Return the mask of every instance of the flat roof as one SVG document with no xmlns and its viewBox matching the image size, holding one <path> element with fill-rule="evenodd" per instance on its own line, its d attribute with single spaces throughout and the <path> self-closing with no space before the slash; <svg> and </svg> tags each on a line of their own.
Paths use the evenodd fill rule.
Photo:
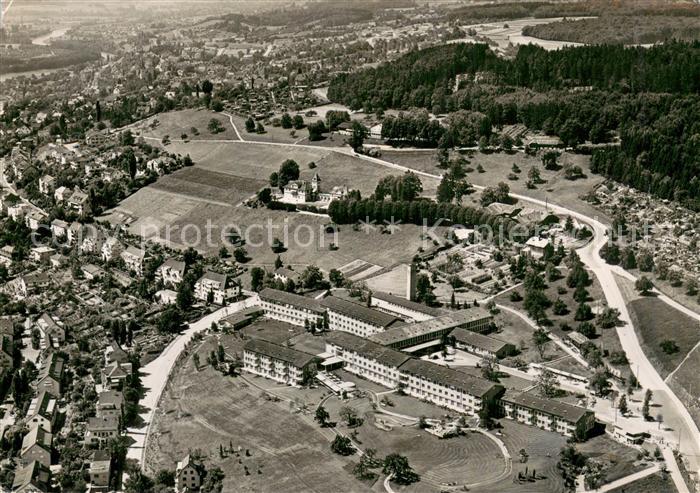
<svg viewBox="0 0 700 493">
<path fill-rule="evenodd" d="M 349 301 L 333 296 L 329 296 L 321 301 L 321 305 L 331 310 L 361 321 L 365 323 L 380 327 L 386 327 L 400 320 L 400 319 L 392 315 L 376 310 L 367 307 L 367 306 Z"/>
<path fill-rule="evenodd" d="M 461 328 L 455 328 L 450 334 L 450 336 L 454 337 L 457 342 L 461 342 L 493 353 L 497 353 L 508 345 L 510 344 L 495 338 L 477 333 Z"/>
<path fill-rule="evenodd" d="M 585 415 L 592 412 L 587 409 L 551 399 L 544 399 L 525 392 L 507 391 L 501 399 L 504 402 L 511 403 L 552 415 L 562 418 L 570 422 L 576 423 Z"/>
<path fill-rule="evenodd" d="M 489 312 L 479 307 L 475 307 L 464 310 L 461 310 L 437 317 L 433 319 L 421 322 L 392 327 L 384 332 L 372 335 L 371 338 L 373 341 L 383 345 L 392 345 L 412 338 L 456 328 L 474 321 L 491 318 Z"/>
<path fill-rule="evenodd" d="M 260 339 L 250 339 L 244 346 L 244 350 L 260 354 L 289 363 L 299 368 L 303 367 L 313 360 L 317 356 L 270 342 Z"/>
<path fill-rule="evenodd" d="M 379 292 L 373 292 L 371 297 L 378 299 L 400 306 L 409 310 L 422 313 L 436 317 L 440 315 L 440 311 L 432 307 L 396 296 L 389 293 Z"/>
<path fill-rule="evenodd" d="M 316 312 L 320 314 L 324 313 L 324 309 L 319 301 L 293 293 L 291 293 L 270 288 L 266 288 L 259 292 L 260 299 L 278 303 L 286 304 Z"/>
<path fill-rule="evenodd" d="M 371 359 L 388 366 L 397 368 L 411 357 L 408 355 L 396 350 L 381 345 L 350 333 L 341 331 L 333 331 L 327 337 L 327 341 L 344 349 L 350 350 L 359 354 L 366 358 Z"/>
<path fill-rule="evenodd" d="M 400 371 L 408 373 L 417 377 L 421 377 L 438 384 L 451 387 L 477 397 L 482 397 L 495 388 L 503 389 L 503 387 L 491 381 L 463 372 L 458 369 L 454 369 L 424 360 L 416 359 L 411 359 L 400 366 Z"/>
</svg>

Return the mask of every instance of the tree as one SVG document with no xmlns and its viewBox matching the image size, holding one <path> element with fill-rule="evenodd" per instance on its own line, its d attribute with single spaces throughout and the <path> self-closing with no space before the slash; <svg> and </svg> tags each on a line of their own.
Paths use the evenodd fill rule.
<svg viewBox="0 0 700 493">
<path fill-rule="evenodd" d="M 544 329 L 538 328 L 533 333 L 532 338 L 533 342 L 539 353 L 541 359 L 543 359 L 546 346 L 550 339 L 547 333 Z"/>
<path fill-rule="evenodd" d="M 649 292 L 654 288 L 653 284 L 645 275 L 636 280 L 635 285 L 635 289 L 641 294 L 645 296 L 649 294 Z"/>
<path fill-rule="evenodd" d="M 147 493 L 152 491 L 154 484 L 152 479 L 144 474 L 138 469 L 129 470 L 129 476 L 124 484 L 124 491 L 127 493 Z"/>
<path fill-rule="evenodd" d="M 192 357 L 193 363 L 197 371 L 199 369 L 200 359 L 198 353 L 195 352 Z"/>
<path fill-rule="evenodd" d="M 392 480 L 398 484 L 403 485 L 408 485 L 416 482 L 420 480 L 420 476 L 412 469 L 406 457 L 395 453 L 394 453 L 387 456 L 384 460 L 382 472 L 391 477 Z"/>
<path fill-rule="evenodd" d="M 300 279 L 304 288 L 309 289 L 314 289 L 318 287 L 323 281 L 323 274 L 319 268 L 314 265 L 310 265 L 305 269 L 301 275 Z"/>
<path fill-rule="evenodd" d="M 647 389 L 644 398 L 642 408 L 642 415 L 647 422 L 651 419 L 650 412 L 650 404 L 653 396 L 653 392 L 649 389 Z"/>
<path fill-rule="evenodd" d="M 328 424 L 328 420 L 330 416 L 328 412 L 323 406 L 319 406 L 316 410 L 314 419 L 319 423 L 321 427 L 326 427 Z"/>
<path fill-rule="evenodd" d="M 337 288 L 341 287 L 345 281 L 343 273 L 337 269 L 331 269 L 329 272 L 329 279 L 333 286 Z"/>
<path fill-rule="evenodd" d="M 252 117 L 249 117 L 245 122 L 245 126 L 246 130 L 249 134 L 254 132 L 256 127 L 255 122 Z"/>
<path fill-rule="evenodd" d="M 553 372 L 548 369 L 543 367 L 538 376 L 537 381 L 537 387 L 540 394 L 544 397 L 548 398 L 552 398 L 557 396 L 559 392 L 558 386 L 558 381 Z"/>
<path fill-rule="evenodd" d="M 543 154 L 541 159 L 543 165 L 545 169 L 550 170 L 559 170 L 558 160 L 560 156 L 560 153 L 556 151 L 548 151 Z"/>
<path fill-rule="evenodd" d="M 434 303 L 436 298 L 433 292 L 433 287 L 428 276 L 425 274 L 418 274 L 416 281 L 416 297 L 417 301 L 425 304 L 430 305 Z"/>
<path fill-rule="evenodd" d="M 174 333 L 179 332 L 184 322 L 184 320 L 181 311 L 175 307 L 171 306 L 162 312 L 158 320 L 157 325 L 159 332 L 164 333 Z"/>
<path fill-rule="evenodd" d="M 586 321 L 592 319 L 593 315 L 591 307 L 587 304 L 582 302 L 578 306 L 574 318 L 577 321 Z"/>
<path fill-rule="evenodd" d="M 266 131 L 262 123 L 261 122 L 257 122 L 255 130 L 256 133 L 261 134 L 265 133 Z"/>
<path fill-rule="evenodd" d="M 572 445 L 567 445 L 560 450 L 560 459 L 557 466 L 564 480 L 565 485 L 571 490 L 575 487 L 577 478 L 580 474 L 587 461 L 586 457 L 582 454 Z"/>
<path fill-rule="evenodd" d="M 677 353 L 680 349 L 678 345 L 674 340 L 667 339 L 662 341 L 659 345 L 663 351 L 665 353 L 669 355 Z"/>
<path fill-rule="evenodd" d="M 350 438 L 341 435 L 337 435 L 331 445 L 331 450 L 338 455 L 347 456 L 351 455 L 355 453 L 355 449 L 352 444 Z"/>
<path fill-rule="evenodd" d="M 590 388 L 596 395 L 603 396 L 607 395 L 610 392 L 611 384 L 608 378 L 608 374 L 606 370 L 597 370 L 591 378 L 589 384 Z"/>
<path fill-rule="evenodd" d="M 496 358 L 489 356 L 484 356 L 479 363 L 481 370 L 482 375 L 485 379 L 493 381 L 498 382 L 499 372 L 499 367 Z"/>
<path fill-rule="evenodd" d="M 292 124 L 294 128 L 298 130 L 303 128 L 304 126 L 304 120 L 302 116 L 300 115 L 295 115 L 293 118 Z"/>
<path fill-rule="evenodd" d="M 292 118 L 289 114 L 289 113 L 284 112 L 281 118 L 281 124 L 282 128 L 286 129 L 290 129 L 293 125 Z"/>
<path fill-rule="evenodd" d="M 259 291 L 262 289 L 265 272 L 263 268 L 259 267 L 255 267 L 251 269 L 251 286 L 253 291 Z"/>
<path fill-rule="evenodd" d="M 339 415 L 346 423 L 348 427 L 352 427 L 359 426 L 362 420 L 358 416 L 357 410 L 349 406 L 343 406 L 339 411 Z"/>
<path fill-rule="evenodd" d="M 488 187 L 482 191 L 482 195 L 480 201 L 481 205 L 485 207 L 495 202 L 504 203 L 509 203 L 510 199 L 509 195 L 510 191 L 509 185 L 501 181 L 497 186 L 493 187 Z"/>
<path fill-rule="evenodd" d="M 216 134 L 224 131 L 224 128 L 221 122 L 221 121 L 216 118 L 211 118 L 207 126 L 208 130 L 213 134 Z"/>
<path fill-rule="evenodd" d="M 291 181 L 299 179 L 300 173 L 299 166 L 294 160 L 288 159 L 281 164 L 278 174 L 278 181 L 277 185 L 280 187 L 284 187 L 286 185 Z"/>
<path fill-rule="evenodd" d="M 248 261 L 248 257 L 246 249 L 242 247 L 239 247 L 234 250 L 233 256 L 234 254 L 234 259 L 239 263 L 244 263 Z"/>
<path fill-rule="evenodd" d="M 189 310 L 194 302 L 194 294 L 192 286 L 189 282 L 183 282 L 179 284 L 176 300 L 176 305 L 180 310 L 185 311 Z"/>
<path fill-rule="evenodd" d="M 211 94 L 213 90 L 213 86 L 212 82 L 208 80 L 204 80 L 201 85 L 202 92 L 206 94 Z"/>
<path fill-rule="evenodd" d="M 324 122 L 321 120 L 316 121 L 318 122 L 307 125 L 307 128 L 309 132 L 309 141 L 317 141 L 323 139 L 323 133 L 327 132 Z"/>
<path fill-rule="evenodd" d="M 629 411 L 627 401 L 627 396 L 623 393 L 620 398 L 618 402 L 618 409 L 623 416 L 627 414 Z"/>
<path fill-rule="evenodd" d="M 356 153 L 363 145 L 364 141 L 369 135 L 369 131 L 364 125 L 357 121 L 353 121 L 352 126 L 352 132 L 348 142 L 352 148 Z"/>
</svg>

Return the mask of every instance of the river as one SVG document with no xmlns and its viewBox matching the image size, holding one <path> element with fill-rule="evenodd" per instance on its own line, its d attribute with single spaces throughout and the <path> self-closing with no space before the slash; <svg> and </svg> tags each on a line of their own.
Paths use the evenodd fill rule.
<svg viewBox="0 0 700 493">
<path fill-rule="evenodd" d="M 71 27 L 64 27 L 55 29 L 49 33 L 33 39 L 31 44 L 42 46 L 49 46 L 54 38 L 58 38 L 64 36 L 68 31 Z"/>
<path fill-rule="evenodd" d="M 52 40 L 64 36 L 69 31 L 70 27 L 62 27 L 53 30 L 49 33 L 43 35 L 33 39 L 31 44 L 39 46 L 49 46 Z M 34 75 L 41 75 L 53 73 L 63 69 L 61 68 L 57 68 L 55 69 L 41 69 L 29 71 L 15 72 L 0 74 L 0 82 L 3 82 L 11 78 L 23 76 L 30 77 Z"/>
</svg>

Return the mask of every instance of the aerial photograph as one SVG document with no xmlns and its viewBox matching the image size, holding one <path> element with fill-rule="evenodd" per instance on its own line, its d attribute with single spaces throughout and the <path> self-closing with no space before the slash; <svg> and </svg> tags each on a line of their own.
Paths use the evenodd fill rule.
<svg viewBox="0 0 700 493">
<path fill-rule="evenodd" d="M 0 493 L 69 493 L 700 493 L 700 0 L 0 0 Z"/>
</svg>

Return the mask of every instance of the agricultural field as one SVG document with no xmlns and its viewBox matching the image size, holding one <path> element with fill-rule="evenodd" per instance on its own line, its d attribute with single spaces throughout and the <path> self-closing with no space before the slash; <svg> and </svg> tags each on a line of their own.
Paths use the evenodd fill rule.
<svg viewBox="0 0 700 493">
<path fill-rule="evenodd" d="M 312 416 L 292 409 L 288 402 L 265 398 L 261 390 L 238 378 L 223 377 L 209 366 L 195 370 L 192 359 L 188 358 L 176 371 L 165 391 L 152 426 L 146 453 L 147 470 L 152 473 L 164 468 L 172 470 L 177 462 L 191 450 L 193 444 L 199 444 L 206 464 L 220 466 L 226 475 L 222 490 L 244 492 L 263 491 L 275 484 L 275 491 L 286 492 L 309 491 L 328 491 L 349 492 L 368 491 L 367 487 L 357 481 L 349 472 L 349 461 L 333 454 L 330 449 L 333 431 L 320 429 L 313 421 Z M 224 457 L 220 456 L 219 445 L 250 450 L 250 456 L 226 452 Z M 200 349 L 200 360 L 204 361 L 213 344 L 204 344 Z M 272 382 L 255 379 L 268 387 Z M 246 465 L 251 475 L 245 474 Z"/>
<path fill-rule="evenodd" d="M 165 233 L 170 227 L 170 244 L 175 247 L 193 246 L 202 252 L 213 253 L 225 244 L 226 233 L 236 227 L 248 239 L 247 252 L 258 263 L 271 265 L 276 257 L 269 248 L 274 237 L 285 238 L 284 227 L 288 232 L 287 250 L 282 257 L 290 265 L 315 263 L 326 270 L 347 264 L 359 259 L 384 268 L 410 260 L 423 243 L 418 226 L 406 225 L 392 234 L 356 232 L 349 226 L 341 228 L 335 252 L 329 249 L 334 237 L 321 233 L 328 220 L 325 216 L 240 207 L 240 203 L 249 198 L 268 183 L 268 177 L 286 159 L 294 159 L 300 165 L 300 179 L 311 179 L 316 172 L 321 176 L 321 189 L 344 185 L 360 190 L 364 196 L 371 194 L 380 179 L 397 171 L 331 151 L 286 146 L 268 146 L 242 143 L 176 142 L 167 147 L 172 153 L 190 154 L 196 165 L 164 177 L 127 198 L 106 217 L 113 222 L 130 222 L 130 231 L 154 239 L 167 237 Z M 423 179 L 425 195 L 434 194 L 438 180 Z M 205 241 L 207 222 L 211 223 L 211 241 Z M 312 161 L 317 167 L 308 167 Z M 309 243 L 312 233 L 315 241 Z"/>
<path fill-rule="evenodd" d="M 475 170 L 468 173 L 467 180 L 476 185 L 485 186 L 492 186 L 502 181 L 509 185 L 511 192 L 541 200 L 548 198 L 555 204 L 560 204 L 592 217 L 596 216 L 603 220 L 609 220 L 603 214 L 581 198 L 604 180 L 602 176 L 591 174 L 588 156 L 568 153 L 563 153 L 559 159 L 561 169 L 557 171 L 544 170 L 540 156 L 529 156 L 523 152 L 505 153 L 484 153 L 476 151 L 466 151 L 461 154 L 468 162 L 467 166 Z M 437 152 L 433 150 L 428 151 L 424 150 L 402 151 L 382 150 L 382 159 L 414 169 L 441 176 L 445 171 L 437 167 Z M 563 166 L 567 164 L 576 165 L 582 167 L 585 177 L 574 181 L 565 179 Z M 536 189 L 528 189 L 526 185 L 528 172 L 533 167 L 537 167 L 545 183 L 538 184 Z M 518 176 L 518 180 L 509 180 L 508 175 L 512 173 Z M 520 169 L 520 173 L 513 173 L 512 168 L 514 164 Z M 476 171 L 478 164 L 484 168 L 483 174 Z M 476 194 L 466 198 L 467 201 L 475 199 Z M 455 153 L 453 159 L 460 155 Z"/>
</svg>

